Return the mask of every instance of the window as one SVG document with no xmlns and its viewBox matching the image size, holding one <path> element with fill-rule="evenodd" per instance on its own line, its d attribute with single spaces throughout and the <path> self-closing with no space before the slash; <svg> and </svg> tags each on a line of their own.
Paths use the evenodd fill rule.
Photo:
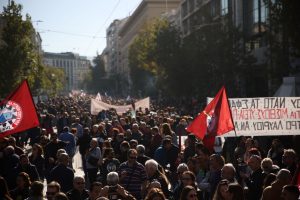
<svg viewBox="0 0 300 200">
<path fill-rule="evenodd" d="M 216 10 L 216 2 L 213 0 L 211 2 L 211 16 L 214 17 L 217 15 Z"/>
<path fill-rule="evenodd" d="M 261 22 L 264 23 L 265 23 L 268 17 L 268 9 L 266 5 L 264 0 L 260 0 L 261 2 L 260 1 L 261 7 Z"/>
<path fill-rule="evenodd" d="M 258 5 L 260 0 L 253 0 L 253 21 L 254 23 L 258 23 L 259 21 L 259 5 Z"/>
<path fill-rule="evenodd" d="M 186 2 L 182 4 L 182 10 L 181 8 L 182 13 L 182 17 L 185 17 L 187 14 L 187 2 Z"/>
<path fill-rule="evenodd" d="M 221 15 L 225 15 L 228 14 L 228 0 L 221 0 Z"/>
</svg>

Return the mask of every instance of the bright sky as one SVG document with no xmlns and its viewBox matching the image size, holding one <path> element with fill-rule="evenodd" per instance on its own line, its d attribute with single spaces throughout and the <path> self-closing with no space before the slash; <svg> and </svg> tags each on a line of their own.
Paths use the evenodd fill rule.
<svg viewBox="0 0 300 200">
<path fill-rule="evenodd" d="M 120 19 L 130 16 L 142 0 L 15 0 L 15 2 L 23 5 L 23 14 L 28 13 L 31 17 L 35 28 L 40 34 L 42 38 L 42 42 L 43 50 L 49 52 L 73 52 L 78 53 L 83 56 L 94 57 L 97 51 L 100 54 L 106 46 L 106 29 L 114 19 Z M 2 13 L 3 7 L 7 5 L 8 0 L 0 0 L 1 10 Z"/>
</svg>

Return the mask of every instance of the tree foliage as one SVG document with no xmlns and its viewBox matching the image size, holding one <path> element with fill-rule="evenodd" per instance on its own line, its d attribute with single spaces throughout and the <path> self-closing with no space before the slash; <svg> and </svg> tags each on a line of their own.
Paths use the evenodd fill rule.
<svg viewBox="0 0 300 200">
<path fill-rule="evenodd" d="M 151 26 L 147 26 L 138 36 L 135 40 L 130 49 L 129 60 L 133 84 L 139 86 L 141 90 L 146 84 L 146 73 L 149 73 L 155 77 L 157 89 L 161 90 L 165 95 L 178 96 L 197 96 L 204 97 L 214 95 L 222 85 L 226 85 L 232 96 L 239 96 L 243 95 L 244 80 L 247 75 L 245 71 L 250 70 L 255 61 L 253 57 L 245 52 L 241 40 L 241 34 L 237 28 L 230 27 L 221 21 L 206 25 L 201 27 L 192 34 L 182 40 L 179 29 L 173 24 L 165 20 L 157 20 Z"/>
<path fill-rule="evenodd" d="M 22 12 L 22 6 L 12 1 L 8 7 L 4 7 L 4 11 L 1 15 L 1 19 L 4 25 L 1 35 L 0 58 L 0 77 L 1 81 L 0 85 L 0 89 L 2 96 L 6 95 L 14 89 L 23 79 L 27 78 L 29 83 L 34 90 L 34 86 L 40 87 L 41 72 L 43 69 L 39 55 L 37 51 L 34 43 L 33 38 L 35 34 L 29 15 L 27 15 L 25 20 L 22 19 L 21 10 Z"/>
<path fill-rule="evenodd" d="M 90 72 L 85 78 L 86 86 L 88 90 L 89 91 L 95 93 L 100 92 L 98 91 L 103 91 L 105 82 L 105 80 L 103 79 L 106 75 L 105 67 L 103 59 L 101 56 L 102 55 L 97 55 L 93 60 L 93 68 L 92 66 Z"/>
<path fill-rule="evenodd" d="M 65 82 L 65 75 L 64 70 L 59 68 L 53 67 L 44 67 L 41 76 L 43 78 L 41 81 L 42 91 L 46 94 L 50 96 L 55 96 L 61 92 L 64 88 Z"/>
<path fill-rule="evenodd" d="M 29 15 L 26 15 L 25 21 L 21 13 L 22 9 L 22 5 L 18 4 L 11 0 L 11 4 L 4 8 L 0 16 L 0 19 L 3 25 L 0 31 L 0 91 L 1 91 L 0 96 L 4 97 L 14 90 L 24 79 L 28 80 L 33 95 L 45 94 L 54 95 L 60 92 L 63 88 L 64 80 L 65 80 L 63 71 L 52 67 L 43 67 L 41 55 L 38 51 L 37 44 L 35 40 L 36 33 L 32 25 L 31 19 Z"/>
</svg>

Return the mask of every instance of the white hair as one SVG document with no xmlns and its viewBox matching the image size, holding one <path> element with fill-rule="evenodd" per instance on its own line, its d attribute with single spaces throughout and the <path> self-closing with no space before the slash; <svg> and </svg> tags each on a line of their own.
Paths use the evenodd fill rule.
<svg viewBox="0 0 300 200">
<path fill-rule="evenodd" d="M 114 185 L 118 184 L 119 180 L 119 176 L 117 172 L 109 172 L 107 176 L 107 181 L 108 185 Z"/>
<path fill-rule="evenodd" d="M 189 170 L 187 164 L 186 163 L 182 163 L 180 164 L 179 164 L 177 168 L 177 172 L 179 172 L 181 170 Z"/>
<path fill-rule="evenodd" d="M 157 161 L 153 160 L 155 159 L 149 159 L 151 160 L 147 160 L 145 164 L 145 167 L 155 170 L 158 170 L 158 165 Z"/>
<path fill-rule="evenodd" d="M 225 164 L 224 164 L 223 168 L 226 167 L 230 168 L 230 170 L 231 168 L 234 173 L 235 175 L 236 171 L 236 170 L 232 163 L 227 163 Z"/>
</svg>

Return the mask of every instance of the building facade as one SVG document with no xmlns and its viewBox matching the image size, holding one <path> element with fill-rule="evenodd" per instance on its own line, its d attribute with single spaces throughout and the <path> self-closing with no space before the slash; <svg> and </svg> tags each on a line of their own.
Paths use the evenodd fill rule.
<svg viewBox="0 0 300 200">
<path fill-rule="evenodd" d="M 207 26 L 211 26 L 222 23 L 222 24 L 235 27 L 239 29 L 242 35 L 242 39 L 237 42 L 242 44 L 245 54 L 248 53 L 256 58 L 255 66 L 257 67 L 257 71 L 255 79 L 256 81 L 261 83 L 261 88 L 265 88 L 262 95 L 268 93 L 272 96 L 272 90 L 263 71 L 270 67 L 269 60 L 267 56 L 267 51 L 269 46 L 267 36 L 267 27 L 269 24 L 269 10 L 264 0 L 191 0 L 181 0 L 181 30 L 183 38 L 187 37 L 191 34 L 201 30 L 202 27 Z"/>
<path fill-rule="evenodd" d="M 268 22 L 268 16 L 269 12 L 264 0 L 249 0 L 245 1 L 241 0 L 182 0 L 181 5 L 181 29 L 183 37 L 185 37 L 197 30 L 202 26 L 211 25 L 222 18 L 227 20 L 236 27 L 240 28 L 243 33 L 243 37 L 245 45 L 246 51 L 254 51 L 254 53 L 258 58 L 259 62 L 262 62 L 261 51 L 263 51 L 266 44 L 264 34 L 266 30 L 266 26 Z"/>
<path fill-rule="evenodd" d="M 63 53 L 55 53 L 45 52 L 43 56 L 43 62 L 46 66 L 51 67 L 55 67 L 63 69 L 65 73 L 66 80 L 66 84 L 64 90 L 65 92 L 69 92 L 72 90 L 78 90 L 82 89 L 81 86 L 82 81 L 83 81 L 86 74 L 89 73 L 91 64 L 89 60 L 85 57 L 84 56 L 80 56 L 77 54 L 69 52 Z"/>
<path fill-rule="evenodd" d="M 120 41 L 119 32 L 126 22 L 128 18 L 126 18 L 119 20 L 117 19 L 113 21 L 107 29 L 106 32 L 106 47 L 103 53 L 104 53 L 105 57 L 106 57 L 105 62 L 105 67 L 108 77 L 114 76 L 115 75 L 121 73 L 119 67 L 121 63 L 121 56 Z"/>
<path fill-rule="evenodd" d="M 144 28 L 145 24 L 149 23 L 155 18 L 161 17 L 164 14 L 178 8 L 180 4 L 180 0 L 143 0 L 130 17 L 129 17 L 124 25 L 121 29 L 119 33 L 120 41 L 121 49 L 120 47 L 121 52 L 121 56 L 120 65 L 118 65 L 118 72 L 122 75 L 121 79 L 123 80 L 123 85 L 128 88 L 130 88 L 130 75 L 128 55 L 130 46 L 139 32 L 141 30 Z"/>
</svg>

